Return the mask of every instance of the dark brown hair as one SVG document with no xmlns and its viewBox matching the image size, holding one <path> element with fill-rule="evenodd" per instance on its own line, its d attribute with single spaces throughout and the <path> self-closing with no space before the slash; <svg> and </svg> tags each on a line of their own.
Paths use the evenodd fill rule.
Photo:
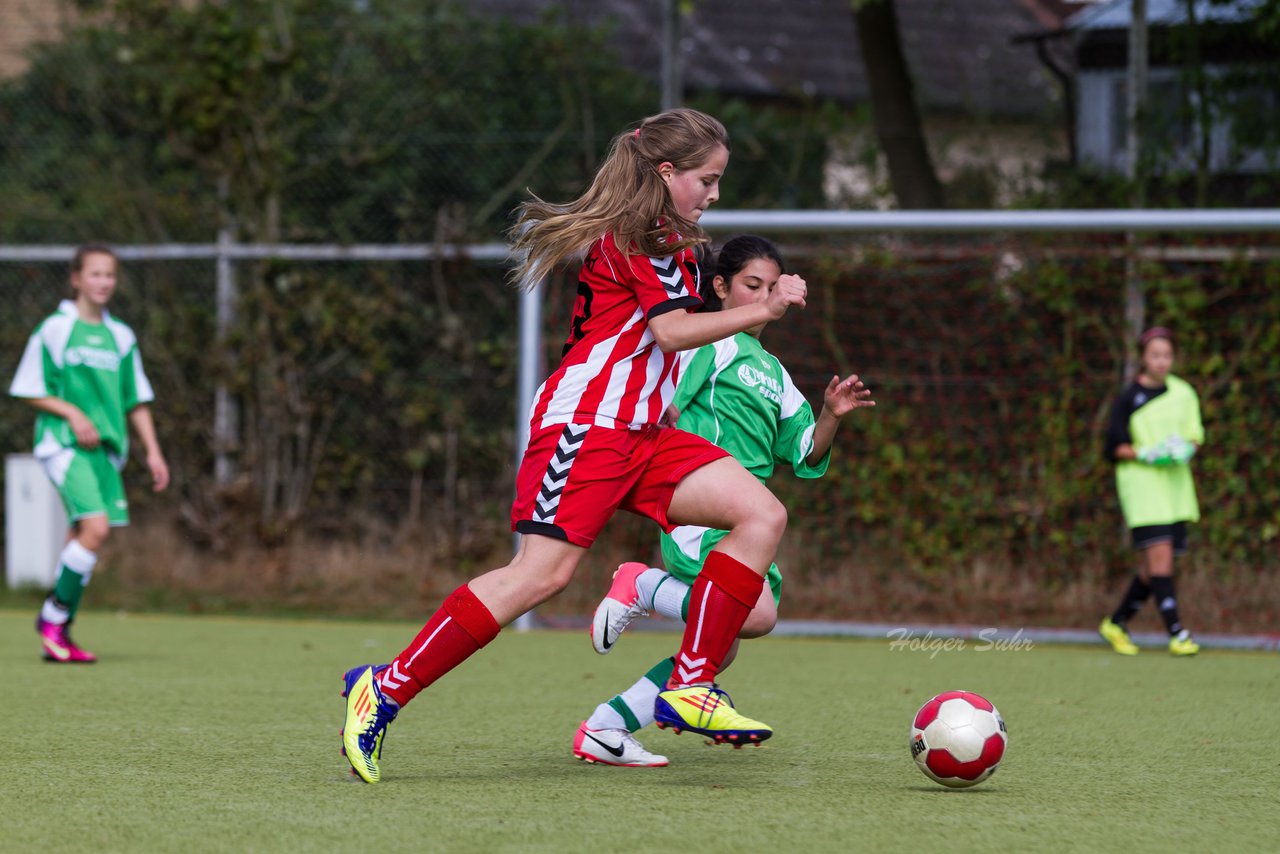
<svg viewBox="0 0 1280 854">
<path fill-rule="evenodd" d="M 70 265 L 70 272 L 75 273 L 81 272 L 86 257 L 93 254 L 102 254 L 110 256 L 118 262 L 118 256 L 112 247 L 104 242 L 88 242 L 77 247 Z"/>
<path fill-rule="evenodd" d="M 785 272 L 785 266 L 781 254 L 776 245 L 766 238 L 754 235 L 741 235 L 733 238 L 726 242 L 717 255 L 711 269 L 701 277 L 700 294 L 704 302 L 701 311 L 719 311 L 722 307 L 722 301 L 714 286 L 714 278 L 719 276 L 728 284 L 732 283 L 733 277 L 743 270 L 752 260 L 763 259 L 773 261 L 781 272 Z"/>
<path fill-rule="evenodd" d="M 1144 353 L 1148 344 L 1152 341 L 1161 338 L 1166 339 L 1175 350 L 1176 347 L 1172 331 L 1166 327 L 1160 326 L 1156 326 L 1148 329 L 1141 334 L 1138 343 L 1138 349 L 1140 354 Z"/>
</svg>

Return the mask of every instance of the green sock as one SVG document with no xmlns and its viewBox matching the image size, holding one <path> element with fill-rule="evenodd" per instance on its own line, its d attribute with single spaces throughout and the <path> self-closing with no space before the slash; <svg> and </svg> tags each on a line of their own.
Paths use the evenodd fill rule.
<svg viewBox="0 0 1280 854">
<path fill-rule="evenodd" d="M 60 573 L 53 590 L 53 596 L 58 603 L 68 611 L 69 619 L 74 617 L 83 593 L 84 585 L 82 575 L 63 565 L 60 569 Z"/>
<path fill-rule="evenodd" d="M 80 545 L 78 541 L 71 540 L 60 554 L 60 572 L 53 590 L 54 599 L 68 611 L 68 619 L 74 619 L 85 588 L 89 581 L 96 561 L 96 555 Z"/>
</svg>

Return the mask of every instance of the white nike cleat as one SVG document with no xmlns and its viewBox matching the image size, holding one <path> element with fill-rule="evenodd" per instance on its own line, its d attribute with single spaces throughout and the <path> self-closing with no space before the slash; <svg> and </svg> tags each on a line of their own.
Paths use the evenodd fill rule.
<svg viewBox="0 0 1280 854">
<path fill-rule="evenodd" d="M 595 730 L 589 729 L 584 721 L 576 732 L 573 745 L 573 756 L 590 764 L 604 764 L 623 767 L 663 767 L 668 765 L 667 757 L 651 753 L 626 729 L 609 729 Z"/>
<path fill-rule="evenodd" d="M 598 654 L 604 655 L 609 653 L 621 634 L 634 619 L 648 615 L 648 611 L 640 605 L 636 582 L 639 575 L 648 570 L 648 566 L 639 562 L 627 562 L 620 565 L 614 574 L 611 588 L 594 613 L 591 631 L 592 646 Z"/>
</svg>

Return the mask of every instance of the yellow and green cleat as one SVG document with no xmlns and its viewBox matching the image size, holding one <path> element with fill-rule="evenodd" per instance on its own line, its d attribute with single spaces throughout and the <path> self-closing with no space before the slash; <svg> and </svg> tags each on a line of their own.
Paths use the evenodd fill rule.
<svg viewBox="0 0 1280 854">
<path fill-rule="evenodd" d="M 659 728 L 670 729 L 677 734 L 686 730 L 704 735 L 718 743 L 729 743 L 739 748 L 745 744 L 759 744 L 772 736 L 774 730 L 766 724 L 747 718 L 736 711 L 729 695 L 717 686 L 693 686 L 662 691 L 655 700 L 655 722 Z"/>
<path fill-rule="evenodd" d="M 397 705 L 383 695 L 377 683 L 377 673 L 386 666 L 361 665 L 346 672 L 343 676 L 344 687 L 341 696 L 346 698 L 346 716 L 342 733 L 343 747 L 342 752 L 350 764 L 354 774 L 369 784 L 378 782 L 381 776 L 378 763 L 387 726 L 395 717 L 399 710 Z"/>
<path fill-rule="evenodd" d="M 1171 638 L 1169 644 L 1169 650 L 1172 655 L 1177 656 L 1194 656 L 1199 652 L 1200 648 L 1199 644 L 1193 639 L 1188 631 L 1184 630 L 1177 635 Z"/>
<path fill-rule="evenodd" d="M 1109 617 L 1103 620 L 1099 628 L 1099 634 L 1110 643 L 1115 652 L 1129 656 L 1137 655 L 1140 650 L 1133 642 L 1125 627 L 1114 622 Z"/>
</svg>

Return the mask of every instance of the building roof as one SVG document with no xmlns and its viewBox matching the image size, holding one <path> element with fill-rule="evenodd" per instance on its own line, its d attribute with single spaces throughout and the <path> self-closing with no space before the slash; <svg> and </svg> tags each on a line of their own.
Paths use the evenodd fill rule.
<svg viewBox="0 0 1280 854">
<path fill-rule="evenodd" d="M 1065 29 L 1079 31 L 1116 30 L 1128 30 L 1132 17 L 1132 0 L 1109 0 L 1080 11 L 1069 17 L 1065 23 Z M 1203 22 L 1210 21 L 1218 23 L 1238 23 L 1250 20 L 1254 11 L 1262 5 L 1263 0 L 1236 0 L 1232 5 L 1224 6 L 1209 0 L 1196 0 L 1195 7 L 1197 20 Z M 1149 25 L 1162 26 L 1176 26 L 1187 23 L 1186 5 L 1185 0 L 1147 0 L 1147 20 Z"/>
<path fill-rule="evenodd" d="M 820 96 L 851 104 L 868 100 L 868 87 L 856 36 L 850 0 L 697 0 L 685 23 L 681 43 L 686 89 L 711 89 L 730 94 L 767 97 Z M 1011 45 L 1012 36 L 1060 23 L 1063 13 L 1079 6 L 1058 0 L 894 0 L 905 54 L 916 84 L 918 99 L 925 110 L 950 110 L 1014 116 L 1040 114 L 1052 108 L 1056 86 L 1029 47 Z M 612 26 L 612 40 L 623 63 L 656 80 L 659 74 L 663 0 L 475 0 L 472 8 L 526 22 L 558 7 L 577 23 Z"/>
</svg>

